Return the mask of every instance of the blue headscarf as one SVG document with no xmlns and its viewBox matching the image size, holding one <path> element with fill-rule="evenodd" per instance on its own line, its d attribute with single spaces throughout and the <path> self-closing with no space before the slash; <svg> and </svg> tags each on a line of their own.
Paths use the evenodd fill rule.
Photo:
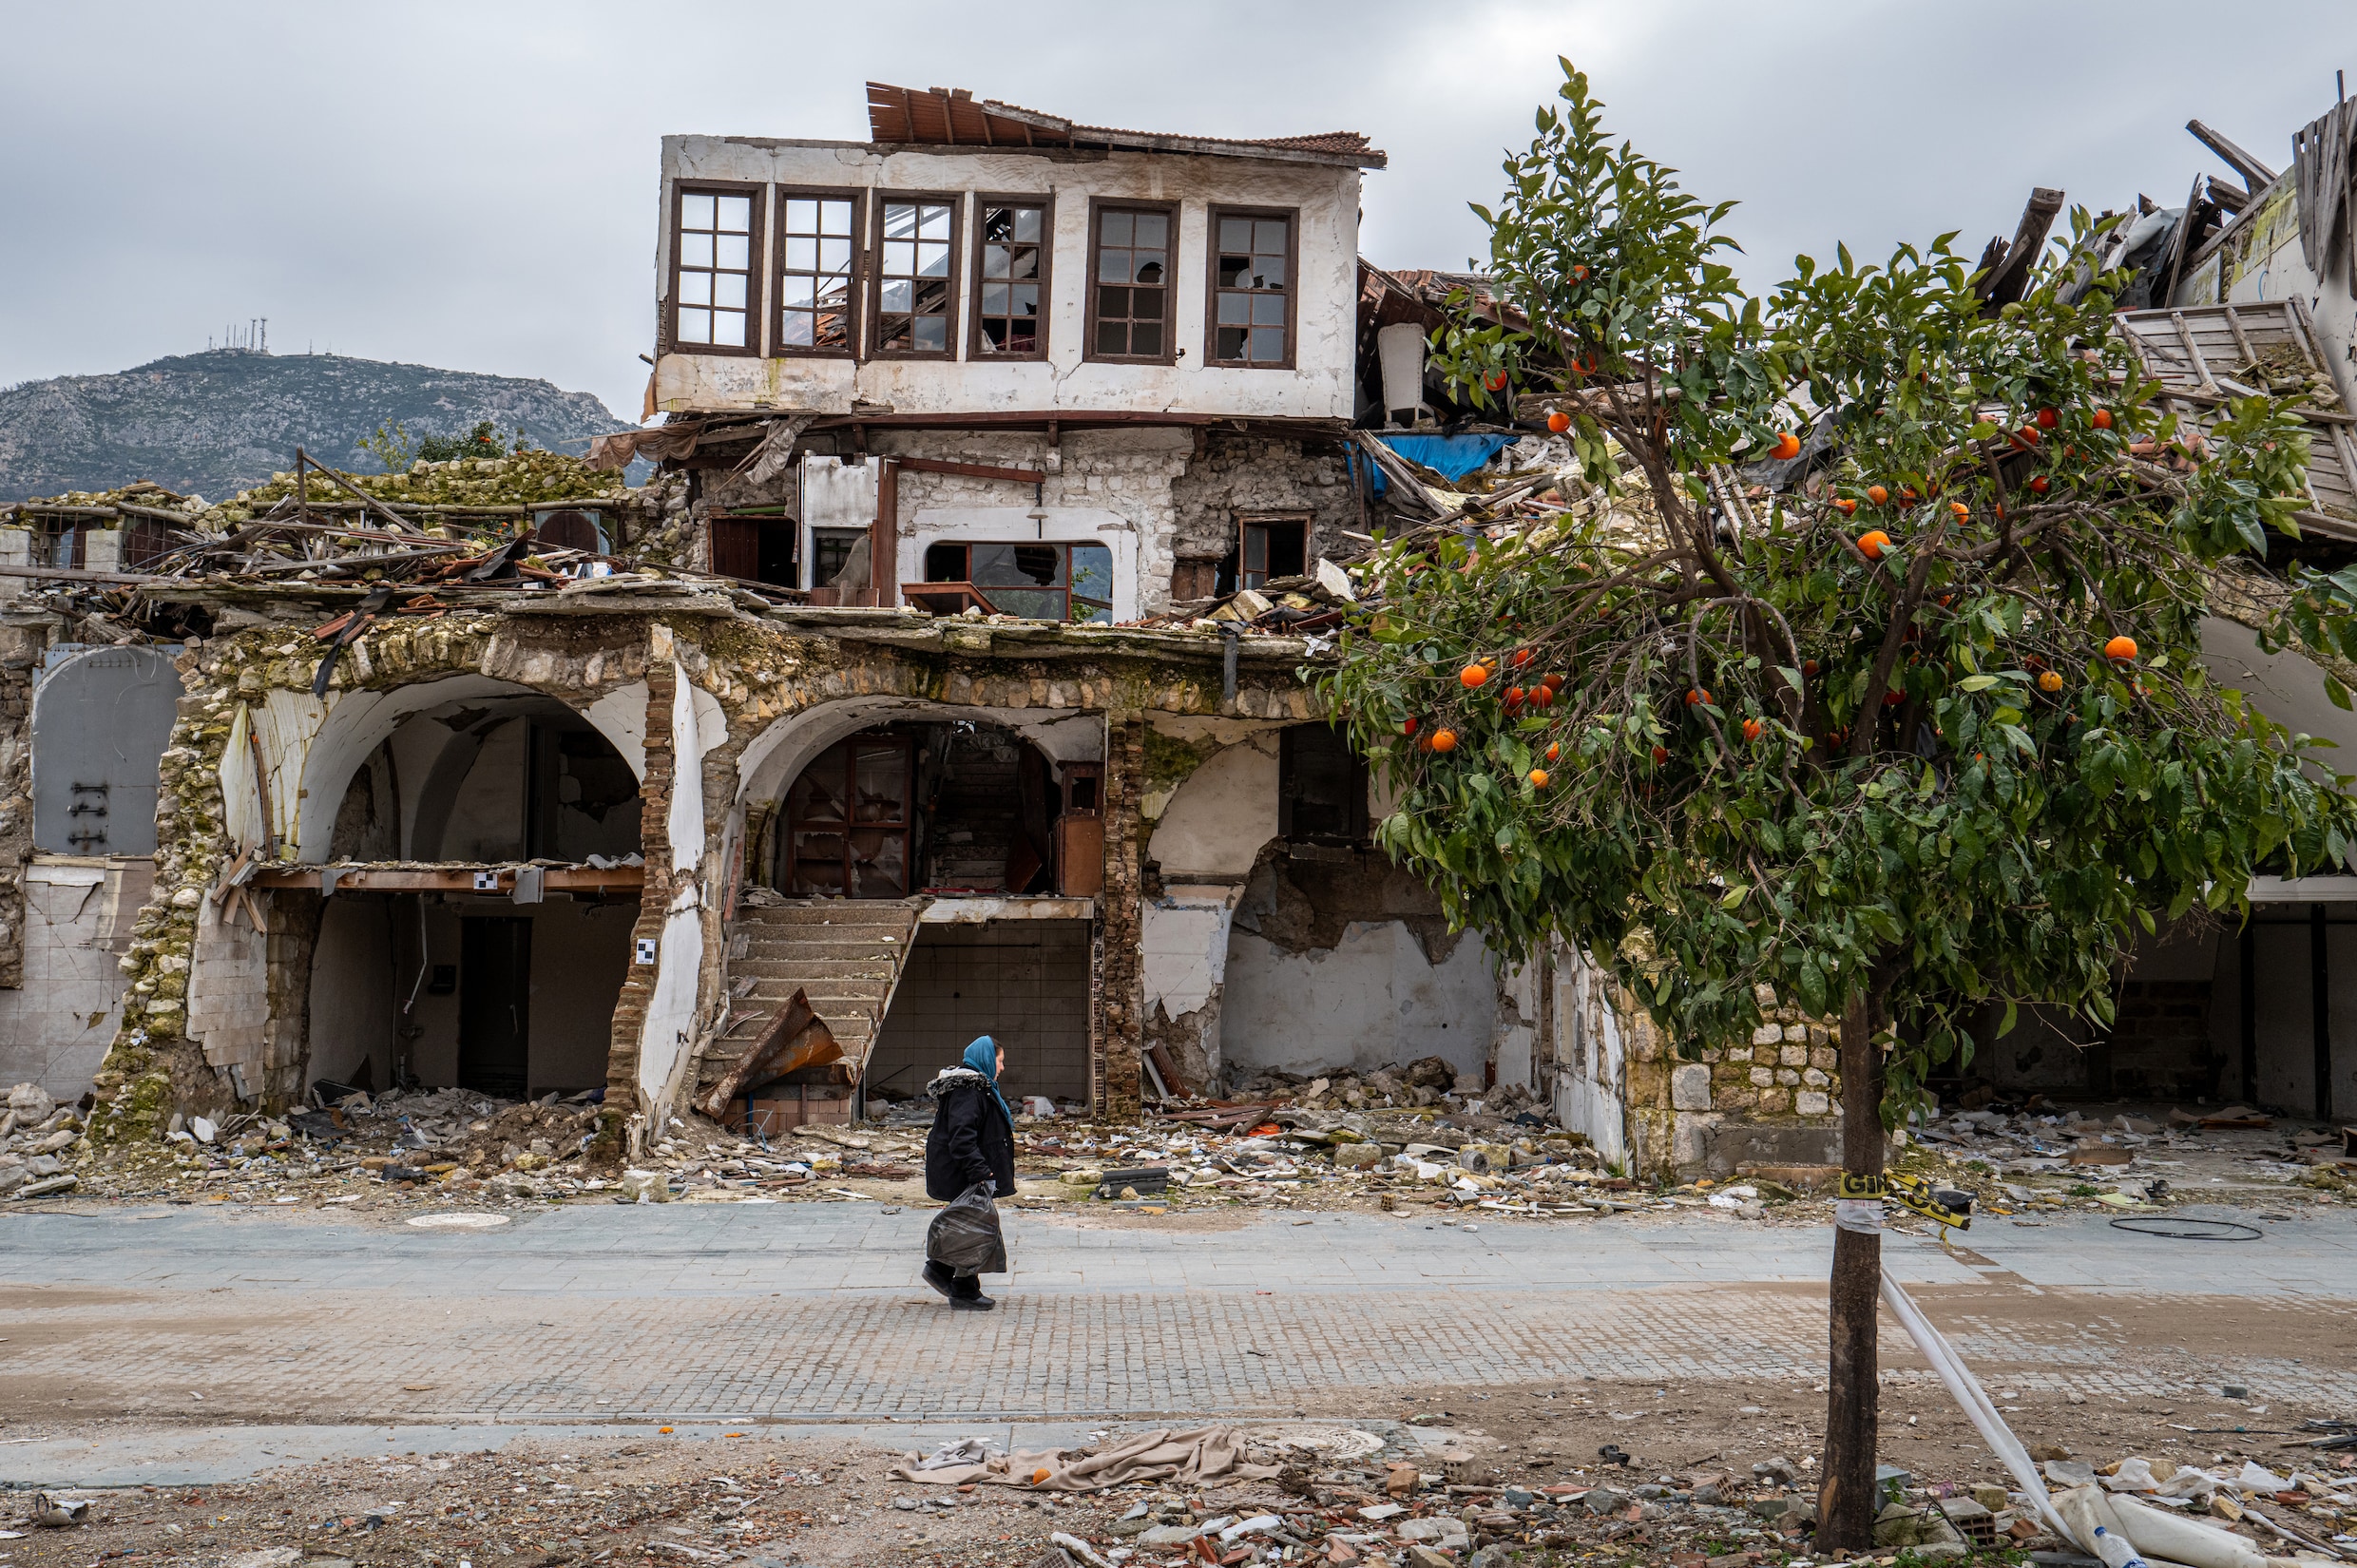
<svg viewBox="0 0 2357 1568">
<path fill-rule="evenodd" d="M 991 1036 L 980 1036 L 967 1047 L 963 1056 L 964 1065 L 983 1075 L 993 1098 L 1011 1128 L 1014 1118 L 996 1082 L 998 1047 Z"/>
</svg>

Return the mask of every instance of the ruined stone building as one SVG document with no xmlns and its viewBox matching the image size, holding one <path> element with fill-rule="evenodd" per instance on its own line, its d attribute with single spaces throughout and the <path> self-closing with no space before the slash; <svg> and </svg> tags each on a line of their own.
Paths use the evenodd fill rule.
<svg viewBox="0 0 2357 1568">
<path fill-rule="evenodd" d="M 1010 1090 L 1121 1116 L 1156 1093 L 1214 1093 L 1243 1076 L 1445 1058 L 1466 1080 L 1536 1072 L 1530 1045 L 1500 1061 L 1501 1027 L 1528 1029 L 1477 934 L 1447 931 L 1432 894 L 1370 848 L 1368 771 L 1317 717 L 1302 670 L 1330 652 L 1351 562 L 1387 512 L 1351 444 L 1383 415 L 1356 239 L 1360 181 L 1384 156 L 1348 133 L 1250 143 L 1099 129 L 953 93 L 872 87 L 870 143 L 687 137 L 666 141 L 657 241 L 651 429 L 605 441 L 595 466 L 527 453 L 355 480 L 299 469 L 221 506 L 136 489 L 29 504 L 0 532 L 11 586 L 0 701 L 15 704 L 7 950 L 29 987 L 0 991 L 0 1073 L 97 1096 L 102 1126 L 146 1137 L 171 1113 L 295 1103 L 316 1084 L 457 1083 L 509 1096 L 603 1089 L 614 1140 L 692 1108 L 772 1127 L 910 1096 L 977 1032 L 1008 1045 Z M 1198 619 L 1242 589 L 1266 595 L 1255 625 Z M 660 462 L 655 486 L 627 489 L 615 470 L 635 455 Z M 77 985 L 69 1017 L 29 980 Z M 520 542 L 493 551 L 463 536 L 488 526 Z"/>
</svg>

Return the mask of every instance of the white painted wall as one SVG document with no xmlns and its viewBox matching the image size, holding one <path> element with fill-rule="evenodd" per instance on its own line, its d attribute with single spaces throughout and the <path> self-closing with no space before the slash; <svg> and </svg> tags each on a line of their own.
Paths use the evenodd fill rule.
<svg viewBox="0 0 2357 1568">
<path fill-rule="evenodd" d="M 119 955 L 128 947 L 130 926 L 153 886 L 153 863 L 144 857 L 89 858 L 36 855 L 25 869 L 24 983 L 21 988 L 0 990 L 0 1086 L 33 1081 L 63 1101 L 88 1092 L 118 1027 L 125 978 L 118 969 Z"/>
<path fill-rule="evenodd" d="M 1182 781 L 1162 810 L 1148 843 L 1148 857 L 1160 865 L 1166 881 L 1218 875 L 1239 876 L 1251 870 L 1261 849 L 1278 833 L 1279 741 L 1274 726 L 1244 736 L 1206 760 Z"/>
<path fill-rule="evenodd" d="M 1476 936 L 1467 933 L 1441 966 L 1429 965 L 1414 934 L 1399 921 L 1351 923 L 1334 948 L 1290 953 L 1239 925 L 1231 932 L 1221 1020 L 1220 1053 L 1232 1069 L 1274 1068 L 1304 1075 L 1342 1068 L 1367 1070 L 1438 1054 L 1458 1070 L 1481 1075 L 1489 1055 L 1496 992 L 1485 950 Z"/>
<path fill-rule="evenodd" d="M 661 304 L 667 309 L 673 191 L 680 179 L 875 190 L 1052 196 L 1048 359 L 1018 363 L 850 360 L 666 354 L 656 365 L 656 402 L 664 411 L 770 408 L 849 413 L 854 400 L 889 406 L 893 412 L 1092 411 L 1343 418 L 1353 413 L 1357 228 L 1361 177 L 1356 168 L 1238 158 L 1122 152 L 1080 158 L 1007 149 L 894 151 L 863 143 L 699 136 L 665 137 L 656 270 Z M 1221 369 L 1203 365 L 1209 204 L 1298 208 L 1295 370 Z M 1179 202 L 1172 302 L 1179 358 L 1170 367 L 1089 363 L 1083 358 L 1091 197 Z M 951 337 L 962 359 L 968 335 L 973 213 L 968 201 L 961 216 L 959 311 Z M 766 279 L 759 279 L 764 321 L 771 305 Z"/>
<path fill-rule="evenodd" d="M 680 1091 L 690 1061 L 704 947 L 701 887 L 691 875 L 673 896 L 660 940 L 657 978 L 643 1023 L 639 1059 L 639 1085 L 642 1100 L 661 1114 L 668 1110 Z M 701 762 L 706 752 L 726 739 L 725 723 L 705 727 L 699 723 L 699 690 L 674 659 L 676 685 L 672 718 L 675 765 L 667 822 L 672 871 L 696 871 L 706 841 Z"/>
<path fill-rule="evenodd" d="M 1557 1064 L 1555 1108 L 1558 1119 L 1567 1130 L 1585 1135 L 1608 1163 L 1625 1166 L 1629 1150 L 1625 1098 L 1625 1046 L 1618 1018 L 1608 1001 L 1604 975 L 1577 949 L 1558 948 L 1553 985 L 1554 1035 Z"/>
<path fill-rule="evenodd" d="M 932 543 L 1029 543 L 1033 541 L 1102 544 L 1111 552 L 1114 577 L 1112 614 L 1116 621 L 1136 620 L 1140 613 L 1140 545 L 1137 524 L 1121 514 L 1099 507 L 926 507 L 918 509 L 898 532 L 896 581 L 905 586 L 925 582 L 924 552 Z"/>
</svg>

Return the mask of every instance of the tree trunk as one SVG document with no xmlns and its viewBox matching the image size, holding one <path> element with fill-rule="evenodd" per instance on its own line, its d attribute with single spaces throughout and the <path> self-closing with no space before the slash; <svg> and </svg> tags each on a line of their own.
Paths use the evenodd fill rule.
<svg viewBox="0 0 2357 1568">
<path fill-rule="evenodd" d="M 1877 1409 L 1877 1315 L 1881 1267 L 1879 1235 L 1837 1228 L 1830 1290 L 1830 1348 L 1827 1431 L 1823 1455 L 1815 1543 L 1819 1550 L 1870 1548 L 1878 1504 L 1875 1488 Z M 1882 1065 L 1868 1002 L 1862 998 L 1852 1002 L 1843 1015 L 1840 1036 L 1844 1170 L 1849 1176 L 1879 1176 L 1885 1161 L 1881 1119 Z"/>
</svg>

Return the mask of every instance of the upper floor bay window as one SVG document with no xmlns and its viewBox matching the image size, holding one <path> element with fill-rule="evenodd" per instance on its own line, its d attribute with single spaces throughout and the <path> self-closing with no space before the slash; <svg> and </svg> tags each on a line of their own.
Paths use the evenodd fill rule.
<svg viewBox="0 0 2357 1568">
<path fill-rule="evenodd" d="M 759 187 L 682 186 L 677 191 L 673 256 L 671 336 L 677 347 L 705 352 L 750 353 L 757 351 L 752 333 L 753 245 Z"/>
<path fill-rule="evenodd" d="M 1102 206 L 1095 211 L 1087 348 L 1089 359 L 1172 363 L 1176 357 L 1170 307 L 1172 268 L 1176 246 L 1176 211 L 1166 206 Z"/>
<path fill-rule="evenodd" d="M 875 273 L 875 351 L 878 354 L 949 357 L 956 294 L 955 264 L 958 201 L 950 197 L 912 199 L 881 198 Z"/>
<path fill-rule="evenodd" d="M 780 193 L 777 237 L 779 307 L 777 351 L 785 354 L 851 354 L 857 349 L 856 294 L 857 237 L 861 199 L 855 192 L 788 191 Z"/>
<path fill-rule="evenodd" d="M 1215 261 L 1212 275 L 1208 357 L 1214 364 L 1271 368 L 1292 368 L 1293 361 L 1293 254 L 1294 215 L 1289 212 L 1243 212 L 1215 207 L 1211 214 Z"/>
<path fill-rule="evenodd" d="M 986 197 L 978 200 L 976 278 L 969 356 L 975 359 L 1044 358 L 1047 349 L 1044 311 L 1047 298 L 1050 240 L 1049 209 L 1044 201 L 1006 201 Z"/>
</svg>

